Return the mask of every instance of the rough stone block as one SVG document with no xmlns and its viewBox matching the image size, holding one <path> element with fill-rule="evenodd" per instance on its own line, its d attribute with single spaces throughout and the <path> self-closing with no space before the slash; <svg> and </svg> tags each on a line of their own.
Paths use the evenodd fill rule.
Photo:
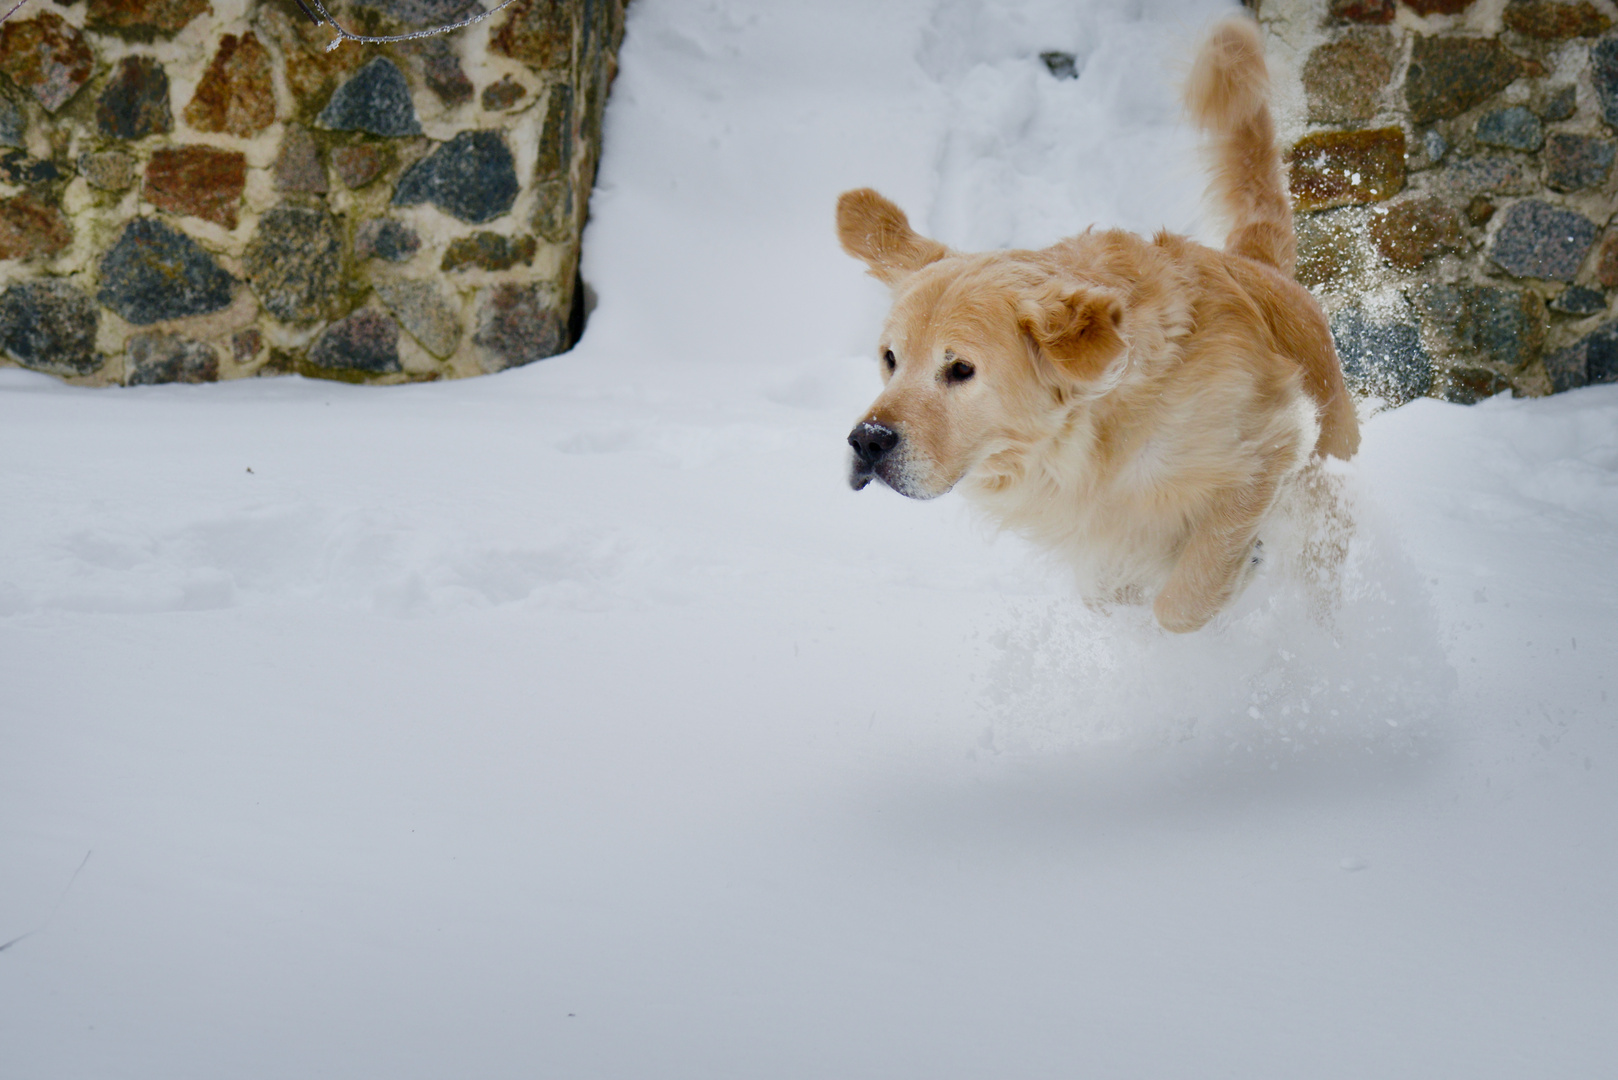
<svg viewBox="0 0 1618 1080">
<path fill-rule="evenodd" d="M 85 15 L 85 27 L 94 31 L 116 35 L 130 40 L 148 42 L 160 37 L 172 37 L 198 16 L 213 10 L 207 0 L 89 0 Z"/>
<path fill-rule="evenodd" d="M 1520 151 L 1533 151 L 1539 149 L 1545 138 L 1543 128 L 1537 116 L 1521 105 L 1487 112 L 1478 120 L 1474 134 L 1479 143 Z"/>
<path fill-rule="evenodd" d="M 1392 77 L 1392 66 L 1384 51 L 1355 37 L 1321 45 L 1312 51 L 1304 66 L 1302 75 L 1308 101 L 1308 114 L 1311 121 L 1322 123 L 1339 123 L 1371 119 L 1376 114 L 1380 96 Z"/>
<path fill-rule="evenodd" d="M 0 348 L 14 362 L 31 369 L 61 375 L 86 375 L 100 367 L 103 359 L 94 349 L 99 316 L 95 304 L 83 290 L 67 281 L 58 278 L 9 285 L 0 296 Z"/>
<path fill-rule="evenodd" d="M 246 180 L 246 160 L 241 152 L 200 145 L 161 148 L 154 152 L 147 166 L 144 198 L 155 206 L 176 214 L 187 214 L 217 223 L 228 229 L 236 228 L 238 210 Z"/>
<path fill-rule="evenodd" d="M 1414 270 L 1429 258 L 1446 250 L 1455 250 L 1462 246 L 1464 240 L 1459 219 L 1455 211 L 1440 199 L 1431 197 L 1417 197 L 1379 208 L 1371 217 L 1369 229 L 1378 251 L 1389 263 L 1401 269 Z"/>
<path fill-rule="evenodd" d="M 1438 283 L 1411 290 L 1410 301 L 1435 342 L 1452 357 L 1467 356 L 1491 361 L 1519 371 L 1539 356 L 1549 325 L 1545 305 L 1534 290 L 1512 287 Z"/>
<path fill-rule="evenodd" d="M 1518 202 L 1505 211 L 1503 220 L 1489 248 L 1489 258 L 1513 276 L 1571 282 L 1598 234 L 1598 227 L 1582 215 L 1558 208 L 1539 200 L 1529 199 Z"/>
<path fill-rule="evenodd" d="M 79 30 L 54 13 L 45 10 L 31 19 L 9 21 L 0 27 L 0 70 L 20 88 L 34 95 L 48 113 L 55 113 L 91 78 L 95 64 L 95 55 Z"/>
<path fill-rule="evenodd" d="M 1586 317 L 1607 311 L 1607 301 L 1604 293 L 1599 290 L 1577 285 L 1569 285 L 1548 304 L 1550 310 L 1565 314 Z"/>
<path fill-rule="evenodd" d="M 1575 115 L 1577 107 L 1577 88 L 1571 84 L 1548 89 L 1538 99 L 1538 103 L 1535 107 L 1537 115 L 1545 122 L 1557 122 L 1569 119 Z"/>
<path fill-rule="evenodd" d="M 401 222 L 391 219 L 372 219 L 362 223 L 356 231 L 354 245 L 354 257 L 359 260 L 375 257 L 394 262 L 405 262 L 419 250 L 421 242 L 415 231 Z"/>
<path fill-rule="evenodd" d="M 1618 381 L 1618 319 L 1603 324 L 1570 346 L 1546 357 L 1544 367 L 1555 391 L 1559 392 L 1588 385 Z"/>
<path fill-rule="evenodd" d="M 381 279 L 374 284 L 378 296 L 396 316 L 401 326 L 430 353 L 441 358 L 450 356 L 460 344 L 462 331 L 456 306 L 443 296 L 439 289 L 429 282 L 409 279 Z"/>
<path fill-rule="evenodd" d="M 107 191 L 124 191 L 134 183 L 136 159 L 121 151 L 102 151 L 82 154 L 78 161 L 77 166 L 79 172 L 90 186 Z"/>
<path fill-rule="evenodd" d="M 357 189 L 370 183 L 395 161 L 391 151 L 375 144 L 369 142 L 333 148 L 331 156 L 333 169 L 345 186 L 351 189 Z"/>
<path fill-rule="evenodd" d="M 1405 0 L 1406 5 L 1417 14 L 1422 16 L 1441 15 L 1454 15 L 1461 14 L 1469 8 L 1475 0 Z"/>
<path fill-rule="evenodd" d="M 58 206 L 44 201 L 35 193 L 26 192 L 10 198 L 0 199 L 0 260 L 51 259 L 72 245 L 73 229 Z"/>
<path fill-rule="evenodd" d="M 398 326 L 391 317 L 374 308 L 362 308 L 324 329 L 307 353 L 307 361 L 314 367 L 336 372 L 347 371 L 377 374 L 401 371 L 398 353 Z"/>
<path fill-rule="evenodd" d="M 272 169 L 277 188 L 284 192 L 294 193 L 323 194 L 328 190 L 327 178 L 320 159 L 319 146 L 311 133 L 299 125 L 288 125 Z"/>
<path fill-rule="evenodd" d="M 265 308 L 278 318 L 289 323 L 305 323 L 324 318 L 339 297 L 342 289 L 341 241 L 334 221 L 322 209 L 282 204 L 264 213 L 244 253 L 243 264 L 252 288 Z"/>
<path fill-rule="evenodd" d="M 109 138 L 136 140 L 155 134 L 166 134 L 174 129 L 169 100 L 170 83 L 163 66 L 148 56 L 128 56 L 119 61 L 97 101 L 96 122 L 101 133 Z"/>
<path fill-rule="evenodd" d="M 1618 288 L 1618 233 L 1609 230 L 1602 242 L 1597 259 L 1596 278 L 1604 288 Z"/>
<path fill-rule="evenodd" d="M 480 360 L 486 371 L 492 372 L 526 364 L 547 358 L 561 351 L 566 342 L 566 318 L 555 308 L 549 290 L 538 284 L 523 285 L 507 283 L 495 286 L 484 293 L 479 309 L 477 331 L 473 338 L 480 351 Z"/>
<path fill-rule="evenodd" d="M 8 146 L 22 149 L 26 148 L 27 119 L 22 109 L 9 97 L 0 94 L 0 146 Z"/>
<path fill-rule="evenodd" d="M 220 372 L 217 351 L 210 345 L 173 334 L 157 332 L 147 332 L 131 336 L 126 344 L 125 361 L 125 383 L 130 386 L 177 382 L 184 383 L 199 383 L 216 381 Z"/>
<path fill-rule="evenodd" d="M 546 0 L 520 0 L 509 9 L 507 19 L 491 33 L 489 51 L 519 61 L 538 71 L 562 69 L 571 65 L 574 35 L 574 17 L 570 6 Z"/>
<path fill-rule="evenodd" d="M 1331 321 L 1331 329 L 1347 383 L 1356 393 L 1378 396 L 1394 406 L 1425 395 L 1431 390 L 1433 378 L 1433 360 L 1422 346 L 1416 328 L 1404 324 L 1373 322 L 1362 307 L 1352 306 L 1338 313 Z"/>
<path fill-rule="evenodd" d="M 507 74 L 501 79 L 485 88 L 481 96 L 482 107 L 487 111 L 503 111 L 511 108 L 524 99 L 528 93 L 528 88 Z"/>
<path fill-rule="evenodd" d="M 1492 39 L 1432 36 L 1416 36 L 1406 78 L 1405 94 L 1413 122 L 1422 124 L 1458 115 L 1484 102 L 1524 73 L 1523 63 L 1501 44 Z"/>
<path fill-rule="evenodd" d="M 1603 186 L 1610 174 L 1618 147 L 1612 140 L 1591 136 L 1557 132 L 1547 138 L 1544 159 L 1547 185 L 1557 191 L 1569 192 L 1582 189 Z"/>
<path fill-rule="evenodd" d="M 317 120 L 318 125 L 329 130 L 362 131 L 385 137 L 396 137 L 421 134 L 421 129 L 404 75 L 393 62 L 385 57 L 375 57 L 337 89 Z"/>
<path fill-rule="evenodd" d="M 140 325 L 210 313 L 230 306 L 235 281 L 197 241 L 153 217 L 137 217 L 131 221 L 100 262 L 98 300 L 131 324 Z"/>
<path fill-rule="evenodd" d="M 1295 209 L 1305 211 L 1385 200 L 1397 194 L 1404 186 L 1405 137 L 1401 129 L 1395 127 L 1366 131 L 1317 133 L 1298 140 L 1290 154 L 1290 184 Z"/>
<path fill-rule="evenodd" d="M 1608 125 L 1618 127 L 1618 37 L 1606 37 L 1596 42 L 1590 49 L 1590 71 L 1604 119 Z"/>
<path fill-rule="evenodd" d="M 507 213 L 514 203 L 519 192 L 514 159 L 502 134 L 492 129 L 460 133 L 406 171 L 397 184 L 392 205 L 405 206 L 431 202 L 446 213 L 470 224 L 481 224 Z"/>
<path fill-rule="evenodd" d="M 1509 195 L 1531 193 L 1535 186 L 1535 178 L 1524 159 L 1495 155 L 1481 155 L 1473 157 L 1455 159 L 1446 167 L 1440 179 L 1441 184 L 1460 195 L 1483 194 Z"/>
<path fill-rule="evenodd" d="M 1329 15 L 1334 20 L 1346 22 L 1366 24 L 1387 24 L 1394 20 L 1396 9 L 1395 0 L 1330 0 Z"/>
<path fill-rule="evenodd" d="M 450 243 L 441 262 L 440 269 L 445 272 L 473 268 L 495 272 L 507 270 L 518 264 L 531 265 L 537 250 L 536 242 L 533 236 L 509 237 L 489 231 L 480 231 L 468 237 L 457 238 Z"/>
<path fill-rule="evenodd" d="M 221 37 L 214 57 L 184 111 L 186 123 L 200 131 L 229 133 L 241 138 L 250 138 L 272 125 L 276 116 L 271 57 L 254 32 L 249 31 L 239 38 L 231 33 Z"/>
<path fill-rule="evenodd" d="M 1572 3 L 1555 0 L 1510 0 L 1503 11 L 1503 23 L 1505 28 L 1528 37 L 1545 40 L 1562 40 L 1574 37 L 1588 37 L 1600 35 L 1612 26 L 1611 19 L 1586 0 Z"/>
</svg>

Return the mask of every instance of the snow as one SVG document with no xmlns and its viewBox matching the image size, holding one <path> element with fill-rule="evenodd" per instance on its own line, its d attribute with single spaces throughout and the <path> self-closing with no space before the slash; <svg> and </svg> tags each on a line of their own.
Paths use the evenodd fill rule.
<svg viewBox="0 0 1618 1080">
<path fill-rule="evenodd" d="M 1161 634 L 1142 612 L 1089 612 L 1057 569 L 1013 538 L 994 536 L 953 498 L 925 504 L 846 488 L 844 436 L 879 384 L 871 350 L 885 295 L 834 244 L 831 205 L 843 187 L 876 185 L 947 242 L 1040 244 L 1092 221 L 1205 232 L 1193 141 L 1173 105 L 1174 72 L 1220 5 L 1211 2 L 634 0 L 587 245 L 586 273 L 601 301 L 572 354 L 492 378 L 382 390 L 292 379 L 90 392 L 10 369 L 0 379 L 0 945 L 0 1074 L 49 1078 L 356 1077 L 1584 1077 L 1605 1074 L 1618 1051 L 1615 664 L 1618 647 L 1618 386 L 1466 408 L 1423 400 L 1369 420 L 1363 454 L 1336 475 L 1357 521 L 1340 607 L 1324 625 L 1282 574 L 1262 574 L 1229 617 L 1188 638 Z M 1059 83 L 1036 59 L 1047 48 L 1076 53 L 1082 77 Z"/>
</svg>

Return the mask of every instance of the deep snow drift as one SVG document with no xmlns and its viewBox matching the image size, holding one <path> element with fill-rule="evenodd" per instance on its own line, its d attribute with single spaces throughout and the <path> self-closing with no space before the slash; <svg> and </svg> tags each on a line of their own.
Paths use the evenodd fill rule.
<svg viewBox="0 0 1618 1080">
<path fill-rule="evenodd" d="M 23 1077 L 558 1077 L 1595 1076 L 1618 1056 L 1615 656 L 1618 652 L 1618 386 L 1465 408 L 1421 401 L 1370 420 L 1361 457 L 1339 474 L 1358 521 L 1341 604 L 1324 626 L 1285 579 L 1266 573 L 1218 625 L 1186 638 L 1159 633 L 1143 612 L 1089 612 L 1058 573 L 1014 538 L 994 537 L 950 498 L 926 504 L 844 486 L 844 435 L 878 385 L 871 349 L 884 296 L 834 244 L 830 208 L 843 187 L 877 185 L 943 240 L 962 245 L 1041 244 L 1092 221 L 1203 232 L 1195 144 L 1174 106 L 1173 75 L 1217 3 L 634 1 L 585 266 L 601 303 L 574 353 L 499 378 L 382 390 L 296 380 L 82 392 L 18 370 L 0 372 L 0 938 L 0 1074 Z M 1056 81 L 1036 57 L 1049 48 L 1076 54 L 1081 78 Z"/>
</svg>

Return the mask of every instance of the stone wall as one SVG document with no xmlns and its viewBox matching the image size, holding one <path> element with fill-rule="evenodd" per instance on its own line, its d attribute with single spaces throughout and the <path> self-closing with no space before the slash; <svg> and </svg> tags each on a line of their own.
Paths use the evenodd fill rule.
<svg viewBox="0 0 1618 1080">
<path fill-rule="evenodd" d="M 579 240 L 598 155 L 601 117 L 622 33 L 624 0 L 522 0 L 493 18 L 450 34 L 397 44 L 328 46 L 333 30 L 312 25 L 291 0 L 34 0 L 0 28 L 0 346 L 4 361 L 91 384 L 197 381 L 289 372 L 354 381 L 397 382 L 490 372 L 540 359 L 569 347 L 583 316 L 578 279 Z M 476 0 L 357 0 L 332 10 L 351 32 L 383 36 L 451 22 L 480 10 Z"/>
<path fill-rule="evenodd" d="M 1327 307 L 1347 374 L 1357 390 L 1397 403 L 1425 394 L 1467 403 L 1504 391 L 1533 396 L 1618 378 L 1618 322 L 1608 322 L 1618 280 L 1618 229 L 1611 227 L 1618 187 L 1614 172 L 1618 104 L 1618 10 L 1607 0 L 1259 0 L 1256 11 L 1266 31 L 1278 81 L 1279 121 L 1288 146 L 1300 252 L 1298 275 Z"/>
</svg>

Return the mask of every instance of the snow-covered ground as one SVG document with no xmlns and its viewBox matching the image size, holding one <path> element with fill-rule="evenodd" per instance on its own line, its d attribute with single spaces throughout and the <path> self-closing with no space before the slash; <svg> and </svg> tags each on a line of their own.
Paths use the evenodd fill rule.
<svg viewBox="0 0 1618 1080">
<path fill-rule="evenodd" d="M 1597 1077 L 1618 1061 L 1618 686 L 1618 386 L 1463 408 L 1424 400 L 1369 421 L 1363 455 L 1340 475 L 1359 521 L 1341 607 L 1323 627 L 1279 576 L 1263 576 L 1220 624 L 1187 638 L 1159 633 L 1140 612 L 1091 613 L 1038 555 L 974 522 L 956 499 L 924 504 L 846 488 L 844 435 L 878 385 L 871 347 L 885 297 L 834 244 L 831 205 L 843 187 L 877 185 L 943 240 L 962 245 L 1040 244 L 1092 221 L 1204 232 L 1194 141 L 1174 106 L 1175 70 L 1221 5 L 1205 0 L 818 0 L 634 0 L 585 267 L 601 302 L 577 351 L 500 377 L 386 390 L 295 380 L 89 392 L 16 370 L 0 372 L 0 945 L 0 1076 L 23 1078 L 552 1078 Z M 1036 57 L 1049 48 L 1077 54 L 1082 77 L 1057 82 Z"/>
</svg>

